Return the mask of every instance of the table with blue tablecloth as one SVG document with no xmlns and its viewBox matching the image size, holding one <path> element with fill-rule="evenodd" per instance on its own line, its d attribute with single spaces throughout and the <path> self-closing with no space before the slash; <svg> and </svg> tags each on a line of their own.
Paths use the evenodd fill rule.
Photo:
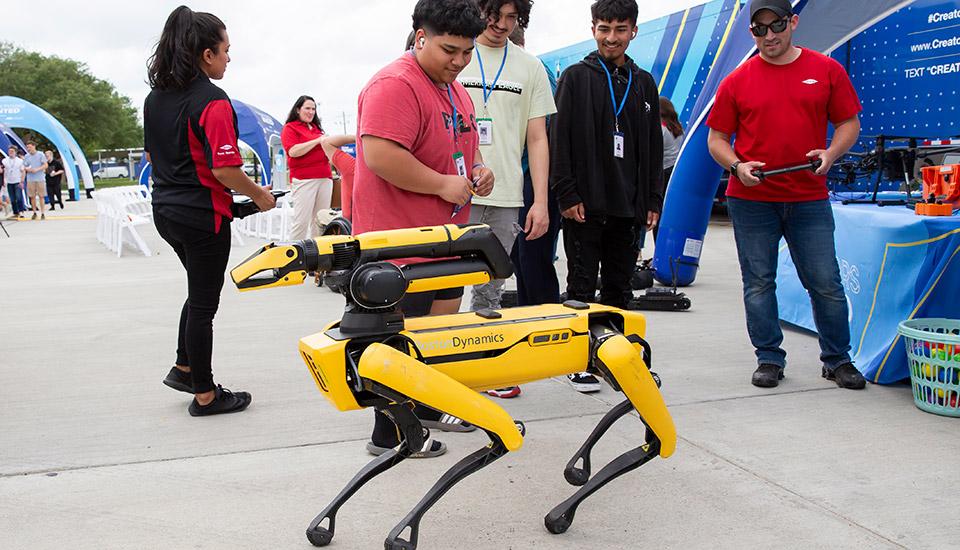
<svg viewBox="0 0 960 550">
<path fill-rule="evenodd" d="M 918 216 L 905 206 L 847 205 L 834 201 L 833 208 L 836 225 L 836 246 L 841 275 L 850 309 L 851 347 L 856 365 L 868 380 L 877 383 L 892 383 L 910 377 L 902 340 L 897 333 L 897 324 L 906 319 L 940 317 L 960 320 L 960 216 L 942 217 Z M 800 282 L 786 245 L 781 241 L 777 282 L 777 292 L 781 320 L 811 330 L 815 329 L 809 297 Z"/>
</svg>

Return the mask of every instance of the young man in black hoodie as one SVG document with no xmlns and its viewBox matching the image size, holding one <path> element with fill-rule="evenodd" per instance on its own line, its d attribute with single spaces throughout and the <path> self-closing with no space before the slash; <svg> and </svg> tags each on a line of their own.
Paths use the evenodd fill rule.
<svg viewBox="0 0 960 550">
<path fill-rule="evenodd" d="M 634 244 L 637 225 L 652 227 L 658 222 L 663 198 L 662 165 L 663 146 L 659 110 L 659 91 L 651 75 L 637 66 L 625 53 L 637 30 L 638 7 L 635 0 L 599 0 L 591 6 L 593 30 L 598 49 L 564 72 L 559 81 L 556 99 L 558 110 L 550 126 L 550 183 L 556 194 L 563 217 L 564 246 L 568 263 L 567 299 L 594 302 L 598 270 L 601 276 L 600 303 L 624 308 L 631 293 L 629 281 L 636 259 Z M 580 373 L 569 377 L 575 388 L 582 392 L 597 391 L 600 383 L 591 375 Z"/>
</svg>

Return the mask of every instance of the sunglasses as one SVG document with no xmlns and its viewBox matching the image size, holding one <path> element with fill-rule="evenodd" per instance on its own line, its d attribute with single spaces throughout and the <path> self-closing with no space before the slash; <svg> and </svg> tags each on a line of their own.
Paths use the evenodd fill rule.
<svg viewBox="0 0 960 550">
<path fill-rule="evenodd" d="M 756 24 L 750 27 L 752 34 L 757 37 L 762 38 L 767 35 L 768 29 L 773 31 L 775 33 L 781 33 L 786 29 L 790 21 L 790 18 L 783 18 L 767 25 L 761 24 Z"/>
</svg>

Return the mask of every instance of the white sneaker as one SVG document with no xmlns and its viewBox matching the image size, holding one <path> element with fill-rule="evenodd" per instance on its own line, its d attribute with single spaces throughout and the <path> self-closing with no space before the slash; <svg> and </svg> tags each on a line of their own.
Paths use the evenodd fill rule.
<svg viewBox="0 0 960 550">
<path fill-rule="evenodd" d="M 600 381 L 594 375 L 583 372 L 568 375 L 569 382 L 576 390 L 582 393 L 591 393 L 599 391 L 601 387 Z"/>
</svg>

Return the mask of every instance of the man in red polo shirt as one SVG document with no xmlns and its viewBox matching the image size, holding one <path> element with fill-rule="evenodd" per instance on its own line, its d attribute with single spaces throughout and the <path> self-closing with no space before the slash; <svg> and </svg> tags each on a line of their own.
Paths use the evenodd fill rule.
<svg viewBox="0 0 960 550">
<path fill-rule="evenodd" d="M 780 239 L 785 238 L 802 283 L 810 295 L 821 348 L 822 375 L 843 388 L 862 389 L 866 382 L 851 361 L 847 303 L 838 268 L 834 242 L 834 220 L 824 176 L 835 161 L 847 152 L 859 137 L 861 104 L 846 72 L 839 63 L 815 51 L 794 46 L 791 39 L 800 21 L 788 0 L 753 0 L 750 6 L 751 28 L 759 53 L 732 73 L 721 84 L 707 123 L 711 130 L 707 143 L 713 159 L 732 172 L 727 190 L 728 210 L 733 223 L 742 275 L 747 326 L 759 365 L 751 380 L 757 387 L 776 387 L 783 376 L 787 353 L 783 350 L 775 283 Z M 778 168 L 801 163 L 805 160 L 820 159 L 820 168 L 759 179 L 751 173 L 763 167 Z M 836 128 L 830 145 L 826 146 L 828 122 Z"/>
</svg>

